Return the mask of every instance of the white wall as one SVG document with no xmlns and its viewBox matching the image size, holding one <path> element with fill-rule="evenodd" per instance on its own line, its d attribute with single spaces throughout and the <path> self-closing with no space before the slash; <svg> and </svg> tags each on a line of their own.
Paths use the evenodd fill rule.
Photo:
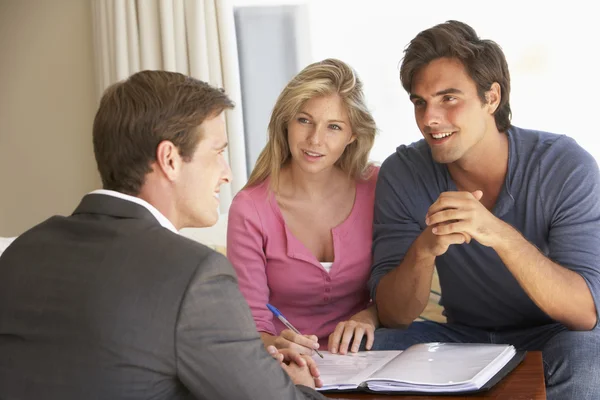
<svg viewBox="0 0 600 400">
<path fill-rule="evenodd" d="M 337 57 L 351 64 L 364 81 L 367 98 L 381 131 L 372 153 L 373 159 L 382 160 L 400 144 L 419 140 L 421 136 L 414 121 L 413 108 L 399 81 L 399 67 L 404 48 L 418 32 L 450 19 L 456 19 L 470 24 L 482 38 L 494 40 L 504 49 L 511 75 L 511 103 L 514 124 L 521 127 L 543 130 L 571 135 L 600 161 L 600 141 L 596 140 L 596 124 L 593 119 L 598 112 L 596 97 L 600 87 L 600 82 L 597 78 L 598 41 L 600 37 L 593 2 L 573 0 L 550 6 L 547 1 L 535 0 L 522 1 L 510 0 L 494 3 L 483 3 L 477 0 L 444 1 L 432 0 L 424 3 L 387 0 L 308 0 L 310 11 L 310 34 L 314 60 L 330 57 Z"/>
<path fill-rule="evenodd" d="M 516 125 L 569 134 L 600 160 L 600 144 L 596 144 L 596 95 L 600 90 L 600 83 L 595 74 L 599 34 L 592 2 L 573 0 L 554 7 L 541 0 L 520 1 L 508 0 L 493 6 L 473 0 L 450 2 L 435 0 L 423 4 L 389 0 L 233 0 L 233 4 L 309 4 L 309 29 L 304 33 L 310 42 L 312 61 L 338 56 L 352 65 L 363 79 L 368 100 L 381 130 L 372 153 L 372 159 L 383 160 L 398 145 L 419 139 L 420 135 L 414 123 L 411 105 L 399 82 L 398 69 L 404 47 L 419 31 L 450 18 L 459 19 L 471 24 L 482 37 L 496 40 L 505 50 L 512 76 L 511 102 Z M 52 214 L 70 214 L 82 195 L 100 185 L 95 168 L 91 140 L 91 126 L 96 107 L 90 1 L 84 0 L 0 0 L 0 236 L 15 236 Z"/>
<path fill-rule="evenodd" d="M 471 25 L 481 37 L 496 41 L 504 50 L 511 74 L 511 103 L 514 124 L 521 127 L 543 130 L 571 135 L 600 161 L 600 141 L 596 140 L 597 94 L 600 90 L 600 81 L 597 77 L 597 58 L 600 36 L 594 2 L 575 0 L 553 4 L 542 0 L 506 0 L 494 3 L 473 0 L 412 2 L 391 0 L 232 0 L 236 6 L 290 4 L 307 4 L 309 25 L 304 35 L 309 38 L 312 62 L 333 56 L 347 62 L 355 68 L 364 82 L 367 101 L 381 130 L 370 157 L 381 162 L 400 144 L 410 143 L 421 138 L 415 123 L 411 104 L 399 81 L 399 68 L 405 46 L 421 31 L 449 19 L 461 20 Z"/>
<path fill-rule="evenodd" d="M 91 134 L 92 122 L 97 104 L 95 95 L 90 1 L 84 0 L 0 0 L 0 236 L 15 236 L 51 215 L 71 213 L 83 194 L 100 186 L 93 155 Z"/>
</svg>

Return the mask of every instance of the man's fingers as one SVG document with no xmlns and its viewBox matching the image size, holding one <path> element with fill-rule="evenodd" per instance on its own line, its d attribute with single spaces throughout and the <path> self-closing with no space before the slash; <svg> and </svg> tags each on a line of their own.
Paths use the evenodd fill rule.
<svg viewBox="0 0 600 400">
<path fill-rule="evenodd" d="M 272 345 L 268 345 L 266 349 L 268 353 L 274 357 L 278 354 L 278 351 L 276 347 Z"/>
<path fill-rule="evenodd" d="M 444 245 L 446 248 L 451 245 L 454 244 L 461 244 L 465 243 L 465 236 L 461 233 L 454 233 L 450 234 L 444 235 Z"/>
<path fill-rule="evenodd" d="M 464 210 L 460 209 L 446 209 L 427 216 L 425 220 L 426 224 L 429 226 L 449 223 L 453 221 L 458 221 L 466 218 L 468 215 Z"/>
<path fill-rule="evenodd" d="M 295 352 L 289 357 L 290 361 L 294 362 L 301 366 L 305 366 L 306 365 L 306 361 L 302 354 L 299 353 L 299 352 Z"/>
<path fill-rule="evenodd" d="M 468 232 L 466 232 L 469 226 L 468 222 L 462 220 L 458 220 L 460 221 L 455 221 L 443 223 L 437 225 L 432 228 L 432 233 L 436 235 L 446 235 L 458 233 L 462 234 L 463 233 L 470 235 Z M 463 236 L 465 240 L 469 238 L 467 236 Z"/>
<path fill-rule="evenodd" d="M 314 378 L 318 378 L 320 376 L 320 372 L 317 365 L 316 361 L 313 358 L 305 356 L 304 359 L 305 363 L 308 367 L 311 374 Z"/>
<path fill-rule="evenodd" d="M 474 197 L 478 202 L 484 194 L 480 189 L 473 192 L 460 191 L 452 192 L 443 192 L 438 198 L 429 208 L 426 217 L 429 217 L 438 212 L 449 209 L 458 209 L 463 208 L 473 201 Z"/>
<path fill-rule="evenodd" d="M 283 354 L 280 352 L 278 350 L 275 346 L 271 345 L 266 348 L 266 349 L 269 354 L 276 360 L 280 363 L 283 363 L 285 358 L 284 354 Z"/>
</svg>

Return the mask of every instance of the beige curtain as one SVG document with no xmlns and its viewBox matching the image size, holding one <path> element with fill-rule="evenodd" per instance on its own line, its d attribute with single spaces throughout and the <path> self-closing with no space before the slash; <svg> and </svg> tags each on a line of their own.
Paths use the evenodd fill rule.
<svg viewBox="0 0 600 400">
<path fill-rule="evenodd" d="M 227 213 L 233 195 L 245 184 L 247 175 L 236 38 L 232 5 L 226 0 L 92 0 L 94 47 L 96 58 L 97 89 L 99 96 L 110 85 L 136 72 L 149 69 L 179 72 L 207 82 L 218 87 L 223 87 L 229 96 L 236 104 L 235 110 L 225 112 L 229 144 L 228 155 L 233 175 L 233 184 L 223 186 L 221 190 L 221 213 Z"/>
</svg>

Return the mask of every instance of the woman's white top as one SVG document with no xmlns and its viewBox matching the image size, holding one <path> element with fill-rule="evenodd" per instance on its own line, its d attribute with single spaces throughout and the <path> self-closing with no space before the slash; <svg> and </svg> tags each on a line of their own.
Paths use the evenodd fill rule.
<svg viewBox="0 0 600 400">
<path fill-rule="evenodd" d="M 320 262 L 320 263 L 327 272 L 329 273 L 333 262 Z"/>
</svg>

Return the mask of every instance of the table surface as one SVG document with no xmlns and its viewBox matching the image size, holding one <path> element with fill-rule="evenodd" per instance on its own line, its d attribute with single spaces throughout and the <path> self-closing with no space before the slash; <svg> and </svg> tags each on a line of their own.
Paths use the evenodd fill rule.
<svg viewBox="0 0 600 400">
<path fill-rule="evenodd" d="M 490 390 L 485 392 L 470 395 L 454 396 L 412 395 L 395 395 L 364 393 L 323 393 L 326 397 L 336 399 L 358 399 L 381 400 L 400 399 L 407 400 L 443 399 L 454 400 L 458 399 L 469 400 L 483 399 L 512 400 L 546 400 L 546 395 L 542 359 L 541 351 L 532 351 L 527 353 L 523 361 L 510 373 Z"/>
</svg>

